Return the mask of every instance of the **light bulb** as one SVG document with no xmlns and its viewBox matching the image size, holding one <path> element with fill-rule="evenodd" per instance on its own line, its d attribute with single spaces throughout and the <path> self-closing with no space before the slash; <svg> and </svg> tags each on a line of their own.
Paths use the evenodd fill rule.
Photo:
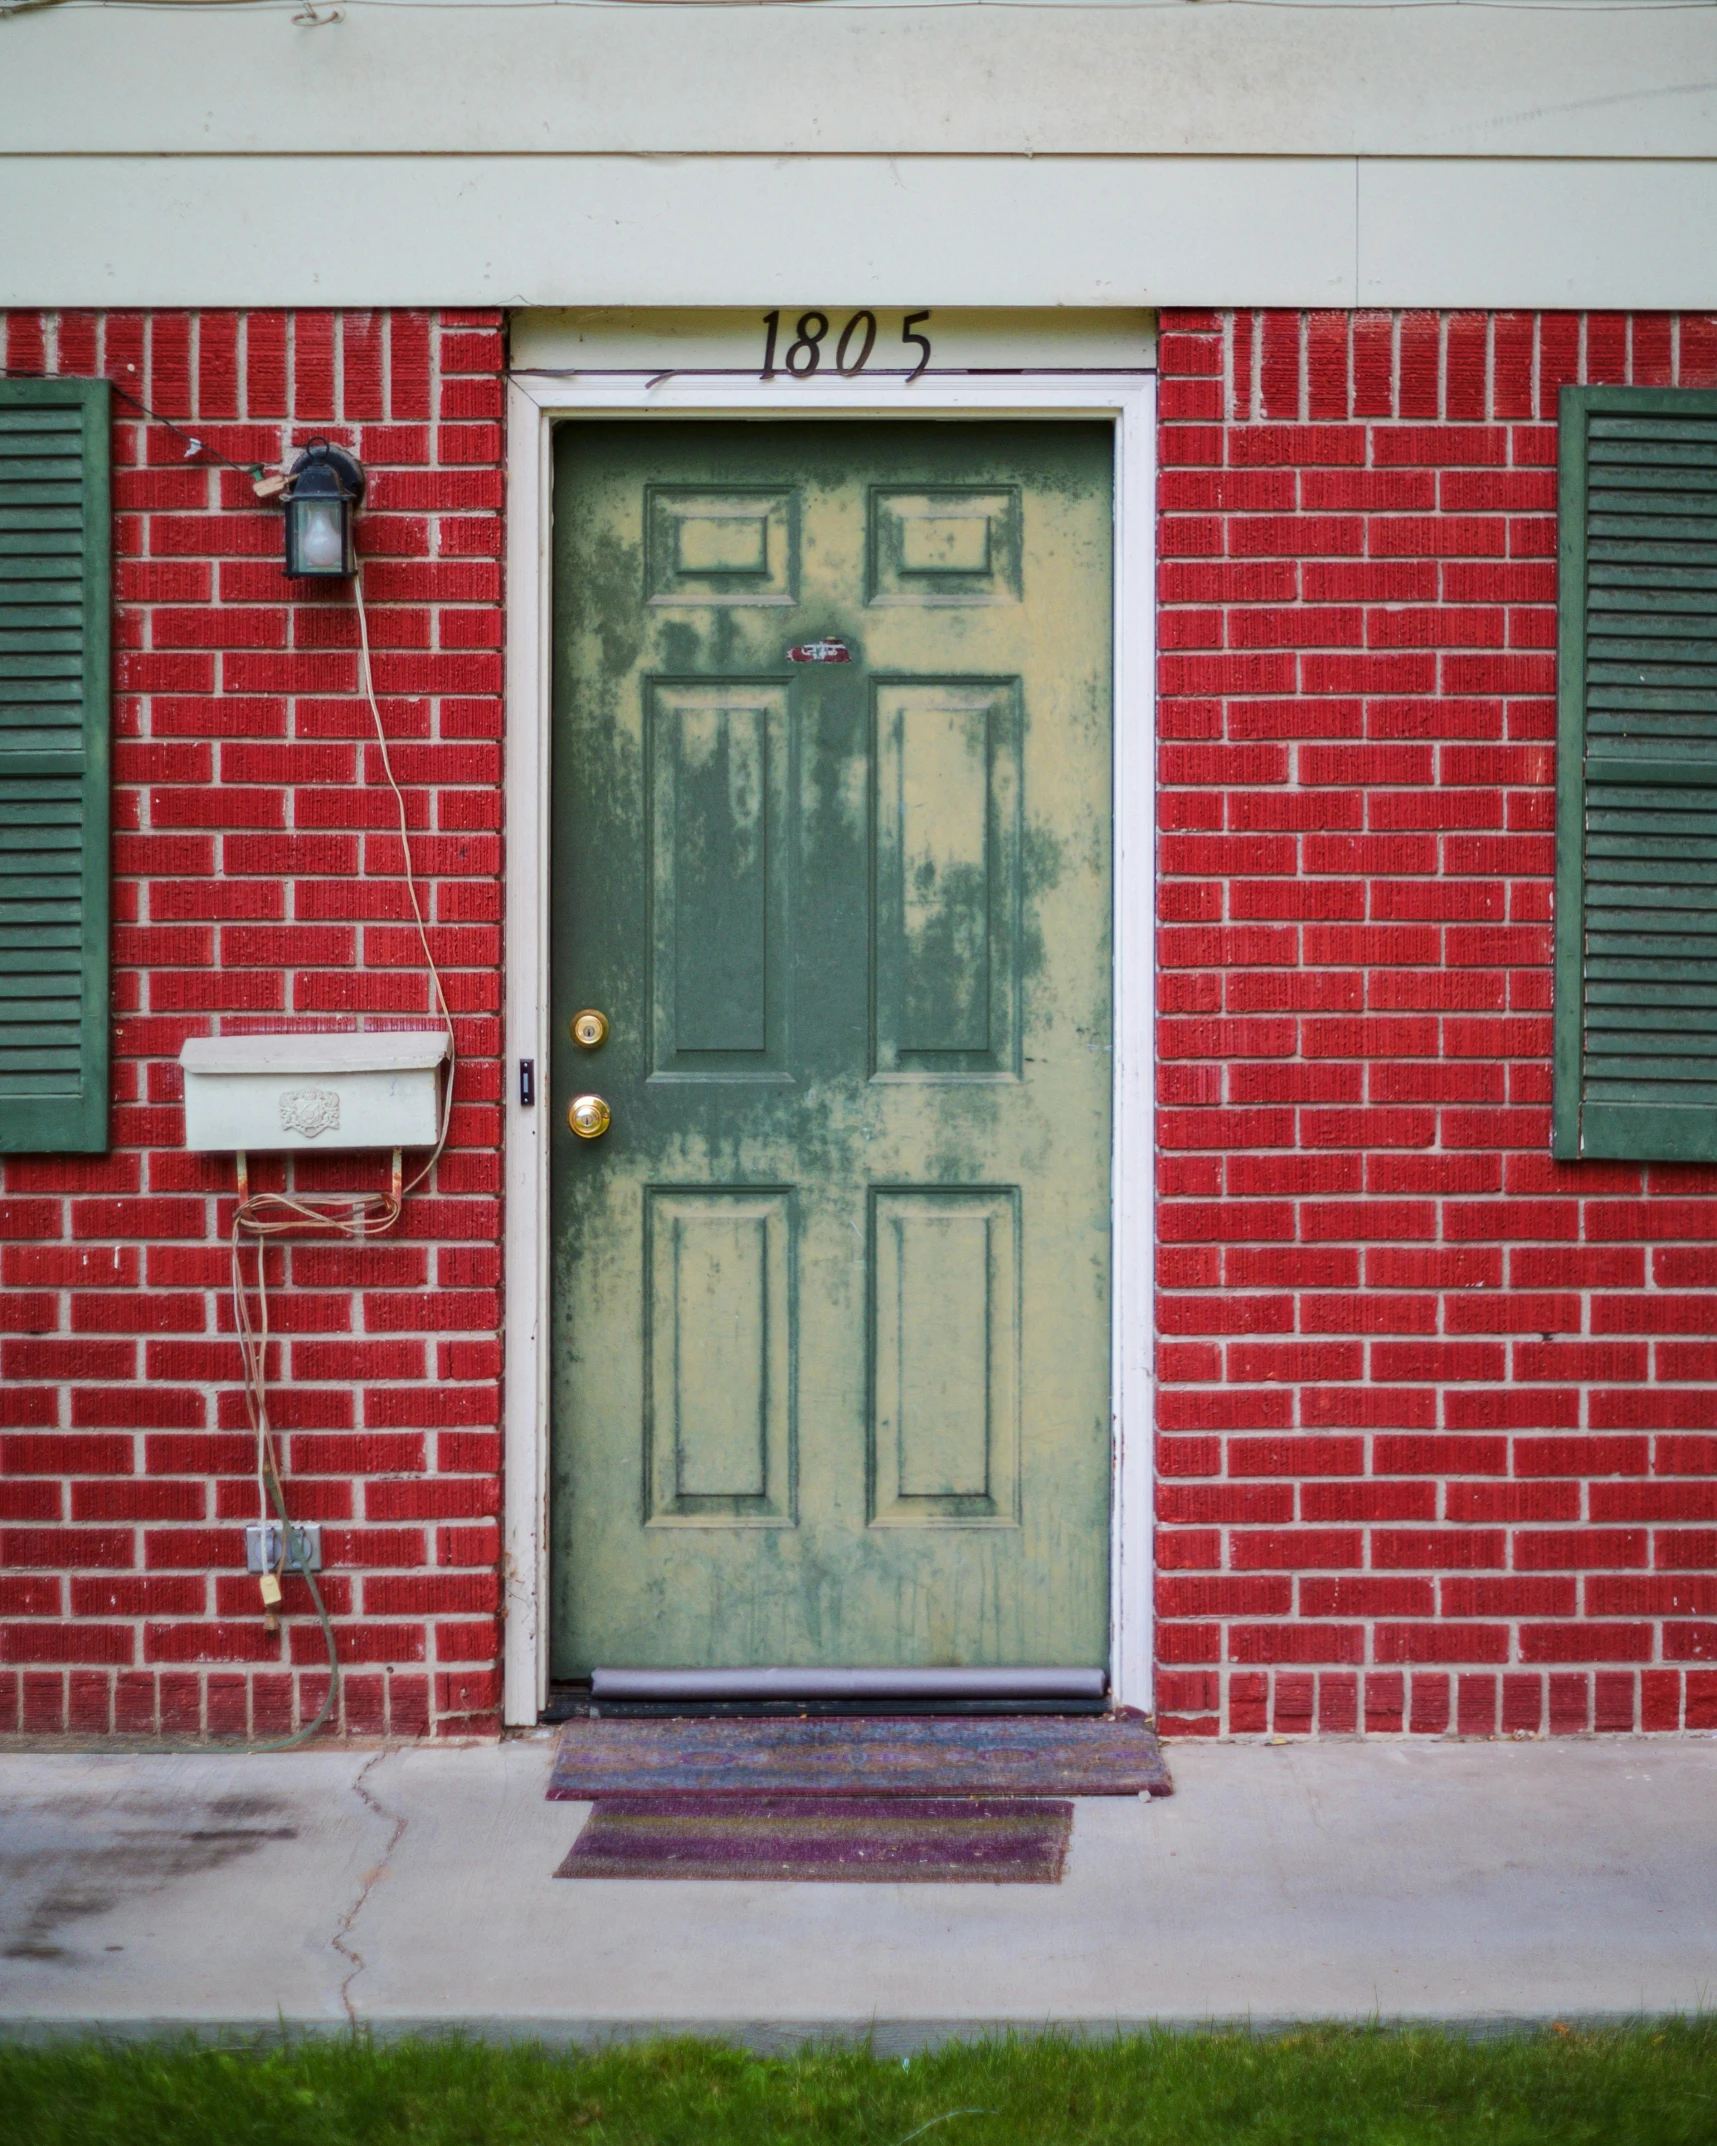
<svg viewBox="0 0 1717 2146">
<path fill-rule="evenodd" d="M 344 547 L 342 537 L 340 504 L 334 501 L 315 500 L 302 503 L 298 536 L 298 557 L 302 567 L 313 572 L 339 573 L 344 566 Z"/>
</svg>

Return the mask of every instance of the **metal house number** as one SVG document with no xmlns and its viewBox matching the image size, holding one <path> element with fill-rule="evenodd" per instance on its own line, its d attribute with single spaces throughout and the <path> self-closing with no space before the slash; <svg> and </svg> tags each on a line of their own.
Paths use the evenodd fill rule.
<svg viewBox="0 0 1717 2146">
<path fill-rule="evenodd" d="M 778 308 L 764 314 L 765 340 L 760 378 L 770 380 L 783 370 L 793 378 L 808 378 L 820 371 L 832 325 L 831 315 L 820 309 L 808 309 L 791 324 L 791 336 L 778 367 L 777 356 L 782 340 L 782 310 Z M 853 312 L 834 339 L 831 352 L 834 369 L 844 377 L 854 377 L 864 370 L 875 352 L 879 330 L 877 314 L 867 308 Z M 917 378 L 931 362 L 932 348 L 928 335 L 919 332 L 932 316 L 928 309 L 902 315 L 899 342 L 916 353 L 916 362 L 906 374 L 907 383 Z"/>
</svg>

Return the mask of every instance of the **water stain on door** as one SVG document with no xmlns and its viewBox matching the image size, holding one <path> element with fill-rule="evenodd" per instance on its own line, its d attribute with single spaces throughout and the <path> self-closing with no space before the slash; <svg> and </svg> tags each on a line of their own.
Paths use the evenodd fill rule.
<svg viewBox="0 0 1717 2146">
<path fill-rule="evenodd" d="M 567 424 L 555 436 L 553 1058 L 553 1673 L 570 1678 L 596 1666 L 1102 1664 L 1108 1643 L 1111 432 L 1092 424 L 608 422 Z M 575 1137 L 566 1109 L 592 1092 L 612 1111 L 600 1138 Z M 574 1043 L 571 1020 L 592 1007 L 611 1023 L 598 1049 Z"/>
</svg>

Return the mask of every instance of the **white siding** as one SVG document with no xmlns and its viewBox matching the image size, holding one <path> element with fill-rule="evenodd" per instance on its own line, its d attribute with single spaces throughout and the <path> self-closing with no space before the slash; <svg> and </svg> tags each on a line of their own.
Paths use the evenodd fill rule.
<svg viewBox="0 0 1717 2146">
<path fill-rule="evenodd" d="M 351 0 L 345 20 L 310 29 L 290 9 L 52 8 L 0 22 L 0 145 L 7 153 L 440 153 L 967 154 L 1704 158 L 1717 154 L 1717 8 L 1650 4 L 1261 6 L 1220 4 L 915 6 L 391 6 Z"/>
</svg>

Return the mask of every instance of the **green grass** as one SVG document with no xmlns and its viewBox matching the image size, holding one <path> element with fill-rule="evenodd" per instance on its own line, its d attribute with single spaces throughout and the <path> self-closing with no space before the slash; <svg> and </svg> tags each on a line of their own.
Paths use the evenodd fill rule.
<svg viewBox="0 0 1717 2146">
<path fill-rule="evenodd" d="M 1308 2030 L 1270 2039 L 1231 2035 L 1155 2035 L 1107 2044 L 1048 2039 L 952 2046 L 905 2061 L 828 2047 L 769 2061 L 710 2044 L 679 2040 L 581 2057 L 453 2042 L 376 2045 L 315 2040 L 271 2051 L 81 2045 L 31 2051 L 0 2048 L 0 2139 L 48 2146 L 444 2146 L 898 2146 L 921 2125 L 926 2146 L 1325 2146 L 1564 2141 L 1611 2146 L 1712 2146 L 1717 2140 L 1717 2021 L 1584 2033 L 1559 2029 L 1476 2043 L 1431 2032 Z"/>
</svg>

